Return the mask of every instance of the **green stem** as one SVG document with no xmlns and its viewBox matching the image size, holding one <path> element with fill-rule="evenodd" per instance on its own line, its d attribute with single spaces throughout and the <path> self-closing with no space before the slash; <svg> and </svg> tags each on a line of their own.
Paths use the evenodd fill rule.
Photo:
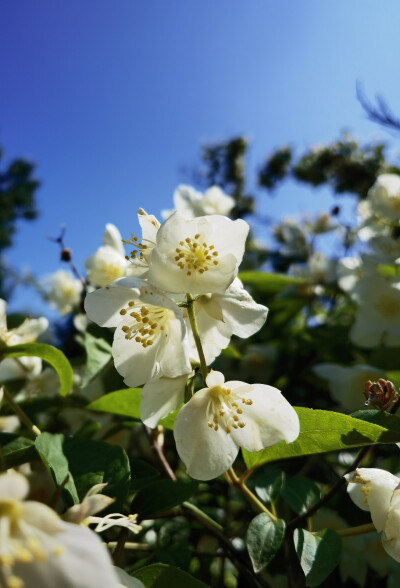
<svg viewBox="0 0 400 588">
<path fill-rule="evenodd" d="M 206 513 L 196 506 L 191 503 L 187 501 L 183 501 L 183 505 L 186 509 L 190 510 L 209 522 L 209 524 L 219 531 L 223 531 L 223 527 L 206 514 Z"/>
<path fill-rule="evenodd" d="M 338 530 L 334 530 L 342 537 L 346 537 L 359 535 L 376 531 L 376 530 L 375 526 L 371 523 L 367 524 L 366 524 L 358 526 L 345 529 Z"/>
<path fill-rule="evenodd" d="M 248 501 L 260 511 L 265 513 L 273 520 L 277 520 L 277 516 L 272 513 L 253 493 L 245 484 L 242 479 L 237 476 L 232 467 L 225 472 L 226 478 L 229 484 L 237 488 Z"/>
<path fill-rule="evenodd" d="M 40 436 L 41 432 L 38 427 L 34 424 L 22 409 L 15 403 L 10 395 L 4 387 L 3 388 L 4 398 L 9 405 L 19 418 L 27 427 L 30 430 L 35 434 L 33 435 Z"/>
<path fill-rule="evenodd" d="M 187 302 L 187 310 L 190 323 L 193 335 L 198 353 L 200 361 L 200 368 L 203 380 L 206 386 L 206 379 L 208 374 L 207 367 L 203 350 L 199 333 L 197 325 L 195 313 L 193 304 L 194 300 L 191 294 L 187 292 L 186 296 Z"/>
</svg>

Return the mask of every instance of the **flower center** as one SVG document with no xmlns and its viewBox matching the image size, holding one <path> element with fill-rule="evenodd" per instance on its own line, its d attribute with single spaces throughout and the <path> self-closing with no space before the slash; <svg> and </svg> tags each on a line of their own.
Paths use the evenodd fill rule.
<svg viewBox="0 0 400 588">
<path fill-rule="evenodd" d="M 135 235 L 133 232 L 128 240 L 122 240 L 123 245 L 129 245 L 133 247 L 129 255 L 125 256 L 126 261 L 130 261 L 136 265 L 142 265 L 147 266 L 147 259 L 152 250 L 156 244 L 155 242 L 145 239 L 141 241 Z M 156 227 L 158 227 L 154 220 L 150 222 Z M 148 244 L 142 243 L 147 240 Z"/>
<path fill-rule="evenodd" d="M 232 428 L 236 429 L 245 427 L 246 423 L 242 419 L 243 410 L 244 406 L 249 406 L 253 403 L 251 399 L 246 398 L 224 386 L 216 386 L 209 389 L 209 403 L 207 409 L 208 426 L 216 431 L 222 426 L 225 430 L 227 434 L 231 433 Z"/>
<path fill-rule="evenodd" d="M 14 574 L 13 567 L 16 563 L 25 564 L 29 564 L 33 562 L 42 562 L 46 561 L 48 555 L 60 555 L 64 548 L 62 545 L 54 544 L 50 553 L 46 552 L 40 539 L 34 535 L 27 534 L 24 528 L 23 511 L 20 505 L 16 501 L 0 500 L 0 585 L 9 588 L 24 588 L 26 585 L 22 578 Z"/>
<path fill-rule="evenodd" d="M 129 301 L 127 307 L 120 310 L 122 316 L 128 315 L 127 318 L 130 324 L 123 325 L 122 330 L 125 334 L 125 339 L 129 340 L 133 339 L 145 348 L 153 344 L 155 340 L 166 328 L 166 324 L 169 320 L 171 311 L 161 307 Z"/>
<path fill-rule="evenodd" d="M 186 271 L 187 275 L 190 276 L 193 271 L 202 274 L 210 269 L 209 267 L 218 265 L 218 251 L 216 251 L 214 245 L 209 245 L 205 242 L 201 241 L 201 234 L 196 234 L 193 239 L 188 237 L 183 241 L 179 242 L 180 247 L 175 248 L 176 253 L 175 260 L 179 268 Z"/>
</svg>

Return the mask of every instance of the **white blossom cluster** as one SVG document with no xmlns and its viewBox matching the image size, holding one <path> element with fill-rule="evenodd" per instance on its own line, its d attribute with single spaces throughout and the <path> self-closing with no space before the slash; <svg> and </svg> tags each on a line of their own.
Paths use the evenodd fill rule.
<svg viewBox="0 0 400 588">
<path fill-rule="evenodd" d="M 115 328 L 112 352 L 116 369 L 129 387 L 142 386 L 140 412 L 143 423 L 154 428 L 161 419 L 184 403 L 186 382 L 200 369 L 203 373 L 205 387 L 195 393 L 178 414 L 174 429 L 177 451 L 192 477 L 205 480 L 219 476 L 232 465 L 240 446 L 253 452 L 281 441 L 292 442 L 299 434 L 299 422 L 294 410 L 277 389 L 264 385 L 250 385 L 239 381 L 225 382 L 222 373 L 210 371 L 206 378 L 205 370 L 229 343 L 232 336 L 249 337 L 260 329 L 266 320 L 268 309 L 256 303 L 244 288 L 237 275 L 244 252 L 249 226 L 244 220 L 232 220 L 221 214 L 204 214 L 207 210 L 228 212 L 232 206 L 231 199 L 216 188 L 209 189 L 203 197 L 188 187 L 180 187 L 175 195 L 175 203 L 185 211 L 176 210 L 161 224 L 141 208 L 138 215 L 142 231 L 142 239 L 133 236 L 126 243 L 134 247 L 130 257 L 130 276 L 122 277 L 88 294 L 84 303 L 88 318 L 101 326 Z M 89 266 L 94 272 L 93 256 Z"/>
</svg>

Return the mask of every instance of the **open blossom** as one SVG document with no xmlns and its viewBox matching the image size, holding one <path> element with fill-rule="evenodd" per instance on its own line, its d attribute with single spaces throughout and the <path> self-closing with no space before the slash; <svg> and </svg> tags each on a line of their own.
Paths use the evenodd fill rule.
<svg viewBox="0 0 400 588">
<path fill-rule="evenodd" d="M 43 317 L 36 319 L 26 319 L 21 325 L 16 328 L 8 330 L 7 323 L 6 312 L 7 306 L 4 300 L 0 299 L 0 348 L 5 345 L 10 346 L 26 343 L 33 342 L 48 328 L 48 320 Z M 34 357 L 20 357 L 18 360 L 6 357 L 0 363 L 0 382 L 5 382 L 17 379 L 23 379 L 31 382 L 40 374 L 42 367 L 42 362 L 40 358 Z"/>
<path fill-rule="evenodd" d="M 85 261 L 85 265 L 87 272 L 87 278 L 90 284 L 95 287 L 104 287 L 116 280 L 127 275 L 130 265 L 126 259 L 121 237 L 119 231 L 113 224 L 109 223 L 106 227 L 103 237 L 103 245 L 91 256 Z"/>
<path fill-rule="evenodd" d="M 138 386 L 158 375 L 174 378 L 191 371 L 186 345 L 187 335 L 181 309 L 161 292 L 146 282 L 137 278 L 122 278 L 108 287 L 97 290 L 87 295 L 85 302 L 85 308 L 89 318 L 101 326 L 108 327 L 116 327 L 112 351 L 116 369 L 124 378 L 125 383 L 129 386 Z"/>
<path fill-rule="evenodd" d="M 179 293 L 189 292 L 193 294 L 224 293 L 237 275 L 238 268 L 244 253 L 245 242 L 249 228 L 248 224 L 240 219 L 233 221 L 224 216 L 214 215 L 200 217 L 190 220 L 176 212 L 163 223 L 157 233 L 157 243 L 150 254 L 148 279 L 151 283 L 168 292 Z"/>
<path fill-rule="evenodd" d="M 319 376 L 329 382 L 329 387 L 332 398 L 340 404 L 346 411 L 351 412 L 362 409 L 365 400 L 363 395 L 366 381 L 370 380 L 375 381 L 385 376 L 385 372 L 378 368 L 372 366 L 361 364 L 353 366 L 343 366 L 332 363 L 323 363 L 314 366 L 313 371 Z"/>
<path fill-rule="evenodd" d="M 173 199 L 176 210 L 183 214 L 188 219 L 211 214 L 228 215 L 234 207 L 235 203 L 234 199 L 230 196 L 226 194 L 217 186 L 213 186 L 207 189 L 204 194 L 196 191 L 193 187 L 186 185 L 180 185 L 175 191 Z M 163 211 L 163 217 L 168 218 L 173 211 Z"/>
<path fill-rule="evenodd" d="M 205 480 L 215 478 L 231 467 L 241 446 L 249 451 L 257 451 L 282 441 L 293 442 L 299 434 L 299 421 L 296 413 L 277 388 L 260 384 L 251 385 L 238 381 L 224 382 L 224 376 L 219 372 L 211 371 L 206 380 L 208 387 L 199 390 L 179 412 L 174 425 L 174 435 L 178 454 L 186 466 L 188 474 L 196 479 Z"/>
<path fill-rule="evenodd" d="M 233 334 L 244 339 L 259 331 L 266 321 L 268 310 L 265 306 L 256 303 L 251 296 L 244 288 L 242 283 L 237 277 L 223 294 L 208 294 L 198 297 L 194 303 L 197 324 L 203 347 L 206 363 L 209 364 L 220 354 L 221 350 L 227 347 Z M 194 361 L 199 362 L 196 346 L 190 330 L 189 339 L 191 346 L 191 356 Z"/>
<path fill-rule="evenodd" d="M 148 273 L 148 259 L 152 250 L 156 244 L 157 233 L 160 226 L 159 222 L 154 215 L 148 215 L 143 208 L 139 208 L 138 213 L 138 220 L 142 230 L 142 237 L 141 241 L 133 232 L 130 239 L 122 241 L 124 244 L 133 247 L 130 253 L 130 260 L 131 266 L 130 273 L 137 277 L 146 278 Z"/>
<path fill-rule="evenodd" d="M 348 491 L 353 502 L 362 509 L 370 512 L 373 524 L 378 532 L 382 532 L 381 540 L 384 549 L 396 561 L 400 562 L 400 479 L 384 470 L 375 468 L 360 468 L 346 475 L 348 483 Z"/>
<path fill-rule="evenodd" d="M 399 221 L 400 217 L 400 176 L 396 174 L 380 174 L 373 186 L 369 190 L 367 198 L 372 212 L 376 214 L 380 217 L 396 221 Z"/>
<path fill-rule="evenodd" d="M 79 304 L 83 288 L 82 282 L 78 279 L 73 277 L 70 272 L 63 270 L 59 270 L 49 277 L 42 281 L 46 292 L 46 298 L 51 306 L 55 308 L 63 315 L 73 311 Z"/>
<path fill-rule="evenodd" d="M 364 277 L 357 283 L 353 290 L 353 297 L 359 304 L 353 325 L 350 332 L 350 338 L 352 342 L 364 348 L 372 348 L 382 343 L 390 347 L 400 345 L 400 283 L 391 283 L 380 275 Z"/>
<path fill-rule="evenodd" d="M 42 503 L 31 501 L 24 501 L 29 489 L 27 480 L 23 475 L 12 471 L 0 475 L 0 585 L 6 588 L 22 588 L 32 586 L 44 588 L 52 588 L 56 587 L 73 588 L 80 586 L 87 588 L 97 588 L 101 586 L 116 588 L 120 585 L 106 549 L 94 532 L 84 527 L 62 521 L 54 511 Z"/>
</svg>

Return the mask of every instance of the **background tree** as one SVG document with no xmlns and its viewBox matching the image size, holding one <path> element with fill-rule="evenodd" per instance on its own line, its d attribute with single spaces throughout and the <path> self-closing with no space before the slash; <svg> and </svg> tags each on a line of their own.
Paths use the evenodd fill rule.
<svg viewBox="0 0 400 588">
<path fill-rule="evenodd" d="M 34 177 L 34 165 L 26 160 L 20 159 L 16 159 L 6 166 L 4 170 L 0 170 L 0 200 L 1 204 L 0 209 L 0 297 L 5 299 L 9 298 L 15 280 L 11 279 L 10 272 L 5 263 L 3 251 L 12 245 L 13 238 L 17 228 L 17 222 L 19 219 L 34 220 L 38 214 L 35 198 L 36 192 L 40 184 Z M 0 147 L 0 164 L 3 157 L 3 151 Z"/>
</svg>

